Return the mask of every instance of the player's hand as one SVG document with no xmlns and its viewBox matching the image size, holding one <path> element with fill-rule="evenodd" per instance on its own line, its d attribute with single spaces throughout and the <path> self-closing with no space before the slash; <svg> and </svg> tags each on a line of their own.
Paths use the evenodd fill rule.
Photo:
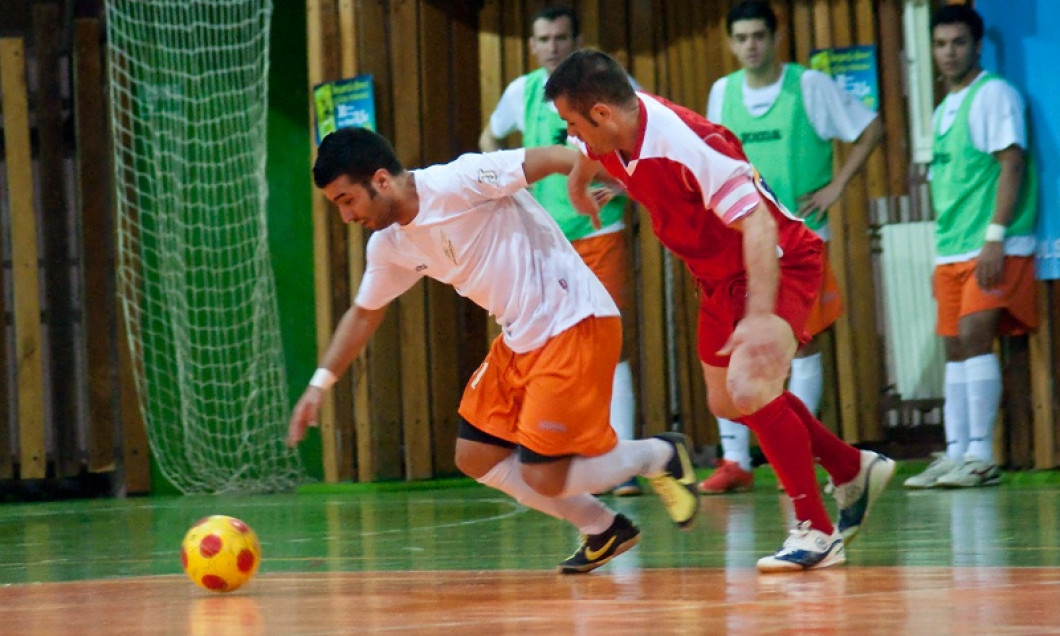
<svg viewBox="0 0 1060 636">
<path fill-rule="evenodd" d="M 598 201 L 593 189 L 575 187 L 569 182 L 568 194 L 572 205 L 578 212 L 589 216 L 594 229 L 600 229 L 602 224 L 599 218 L 599 213 L 601 205 Z"/>
<path fill-rule="evenodd" d="M 977 260 L 975 272 L 979 287 L 984 290 L 995 289 L 1002 281 L 1004 264 L 1003 241 L 989 241 L 984 243 Z"/>
<path fill-rule="evenodd" d="M 323 398 L 323 391 L 319 388 L 310 386 L 305 391 L 294 408 L 290 421 L 286 442 L 287 446 L 293 448 L 304 438 L 307 428 L 318 426 L 317 417 L 320 405 Z"/>
<path fill-rule="evenodd" d="M 823 219 L 827 212 L 838 200 L 842 192 L 838 184 L 833 182 L 818 190 L 800 197 L 797 202 L 799 207 L 796 213 L 799 217 L 811 221 Z"/>
</svg>

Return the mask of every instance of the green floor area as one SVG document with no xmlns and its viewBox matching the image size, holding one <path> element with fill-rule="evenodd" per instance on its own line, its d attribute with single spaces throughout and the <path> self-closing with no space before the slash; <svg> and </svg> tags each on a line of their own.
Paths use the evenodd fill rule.
<svg viewBox="0 0 1060 636">
<path fill-rule="evenodd" d="M 307 485 L 296 493 L 248 496 L 207 496 L 100 499 L 6 504 L 0 508 L 0 584 L 124 577 L 157 574 L 180 574 L 179 549 L 184 532 L 197 519 L 214 513 L 239 517 L 252 526 L 262 540 L 264 573 L 387 570 L 482 570 L 505 569 L 550 570 L 578 545 L 577 531 L 565 523 L 527 509 L 503 495 L 465 479 L 418 483 Z M 1007 473 L 1000 487 L 951 491 L 905 491 L 900 480 L 924 467 L 925 463 L 903 463 L 895 480 L 874 509 L 865 530 L 847 550 L 848 563 L 855 565 L 899 565 L 1060 566 L 1060 491 L 1056 471 Z M 757 488 L 751 493 L 702 498 L 696 527 L 686 533 L 674 528 L 655 495 L 603 500 L 636 521 L 644 532 L 640 545 L 605 567 L 611 570 L 670 567 L 753 567 L 758 557 L 776 550 L 784 539 L 791 515 L 789 502 L 777 489 L 769 467 L 756 469 Z"/>
</svg>

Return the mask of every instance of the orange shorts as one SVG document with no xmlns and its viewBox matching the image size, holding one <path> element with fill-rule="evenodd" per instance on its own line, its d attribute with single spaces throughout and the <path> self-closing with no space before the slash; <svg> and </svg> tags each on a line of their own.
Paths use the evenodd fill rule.
<svg viewBox="0 0 1060 636">
<path fill-rule="evenodd" d="M 993 309 L 1003 309 L 998 331 L 1002 334 L 1013 335 L 1025 334 L 1038 326 L 1034 258 L 1030 256 L 1006 256 L 1004 260 L 1003 279 L 999 287 L 986 291 L 979 287 L 975 274 L 976 260 L 939 265 L 935 267 L 933 279 L 934 295 L 938 309 L 936 333 L 944 337 L 958 337 L 960 318 L 981 311 Z"/>
<path fill-rule="evenodd" d="M 629 284 L 629 253 L 624 230 L 576 240 L 571 243 L 583 260 L 602 282 L 621 312 L 625 313 L 628 304 Z"/>
<path fill-rule="evenodd" d="M 484 361 L 472 376 L 462 397 L 459 412 L 472 426 L 495 437 L 517 444 L 541 455 L 552 457 L 571 455 L 596 456 L 610 451 L 618 442 L 610 423 L 610 404 L 614 372 L 622 346 L 621 320 L 618 316 L 600 318 L 591 316 L 549 340 L 539 349 L 521 354 L 513 352 L 500 337 L 495 339 Z"/>
<path fill-rule="evenodd" d="M 806 332 L 812 337 L 821 333 L 833 325 L 842 313 L 843 309 L 842 301 L 834 271 L 831 267 L 827 247 L 823 252 L 823 259 L 824 271 L 820 291 L 807 319 L 805 327 Z"/>
</svg>

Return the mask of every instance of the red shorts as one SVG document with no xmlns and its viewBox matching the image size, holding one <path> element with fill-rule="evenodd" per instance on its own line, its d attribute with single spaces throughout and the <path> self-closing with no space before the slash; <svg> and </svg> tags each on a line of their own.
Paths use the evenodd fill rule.
<svg viewBox="0 0 1060 636">
<path fill-rule="evenodd" d="M 604 285 L 621 312 L 625 313 L 628 304 L 629 274 L 629 259 L 624 230 L 572 241 L 572 245 L 592 271 Z"/>
<path fill-rule="evenodd" d="M 933 290 L 938 312 L 936 334 L 945 337 L 957 337 L 959 333 L 959 320 L 964 316 L 990 309 L 1003 309 L 998 333 L 1009 335 L 1021 335 L 1038 327 L 1034 257 L 1005 256 L 1003 268 L 1003 278 L 998 287 L 984 291 L 978 284 L 975 274 L 976 260 L 935 266 L 933 280 Z"/>
<path fill-rule="evenodd" d="M 484 361 L 472 376 L 465 390 L 459 409 L 460 415 L 476 428 L 493 436 L 519 445 L 539 454 L 552 457 L 570 455 L 597 456 L 610 451 L 618 441 L 610 422 L 610 404 L 614 372 L 622 346 L 621 318 L 615 316 L 587 318 L 549 340 L 539 349 L 521 354 L 513 352 L 500 337 L 495 339 Z"/>
<path fill-rule="evenodd" d="M 718 367 L 728 367 L 730 357 L 718 355 L 717 351 L 723 347 L 744 315 L 746 306 L 746 280 L 742 275 L 725 281 L 706 292 L 704 285 L 700 285 L 700 301 L 697 333 L 699 358 L 706 364 Z M 811 335 L 807 330 L 807 323 L 822 286 L 824 250 L 808 246 L 797 258 L 790 258 L 790 262 L 781 261 L 780 279 L 775 309 L 775 313 L 788 323 L 800 344 L 804 344 L 810 340 Z"/>
</svg>

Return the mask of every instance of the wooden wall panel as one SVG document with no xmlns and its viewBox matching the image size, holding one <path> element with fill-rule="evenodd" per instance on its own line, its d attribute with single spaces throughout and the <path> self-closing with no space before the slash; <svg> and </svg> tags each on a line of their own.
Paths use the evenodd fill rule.
<svg viewBox="0 0 1060 636">
<path fill-rule="evenodd" d="M 43 382 L 42 340 L 38 247 L 38 231 L 33 202 L 33 181 L 30 162 L 25 159 L 31 156 L 30 127 L 25 66 L 25 50 L 22 38 L 0 38 L 0 89 L 4 118 L 5 148 L 11 215 L 10 232 L 14 306 L 14 321 L 18 431 L 20 454 L 20 478 L 25 479 L 40 479 L 47 475 L 47 458 L 45 419 L 45 398 Z"/>
<path fill-rule="evenodd" d="M 115 288 L 114 228 L 110 195 L 111 187 L 107 116 L 102 90 L 103 74 L 102 27 L 96 19 L 80 19 L 75 21 L 73 39 L 75 87 L 74 91 L 76 134 L 77 206 L 80 213 L 82 232 L 81 253 L 93 255 L 85 261 L 83 270 L 84 297 L 88 299 L 104 299 L 113 297 Z M 113 471 L 116 456 L 114 446 L 115 434 L 114 391 L 117 344 L 115 340 L 117 321 L 117 304 L 92 302 L 92 311 L 83 312 L 88 386 L 87 450 L 89 472 Z"/>
<path fill-rule="evenodd" d="M 371 72 L 376 79 L 378 129 L 393 140 L 403 161 L 410 167 L 447 160 L 476 147 L 477 137 L 507 83 L 536 66 L 527 49 L 529 15 L 552 0 L 477 1 L 397 0 L 382 2 L 331 0 L 340 4 L 355 2 L 358 72 Z M 825 419 L 852 441 L 879 442 L 884 435 L 876 405 L 882 376 L 880 343 L 876 331 L 871 233 L 868 215 L 871 201 L 883 197 L 894 199 L 908 192 L 904 105 L 901 91 L 899 0 L 778 0 L 773 3 L 781 28 L 780 58 L 806 64 L 812 49 L 836 45 L 877 44 L 885 141 L 833 211 L 833 257 L 849 313 L 834 335 L 835 354 L 825 377 L 834 380 L 832 399 L 825 397 Z M 357 423 L 357 479 L 427 476 L 451 471 L 452 411 L 470 368 L 477 364 L 486 344 L 482 335 L 468 336 L 470 324 L 491 335 L 498 333 L 484 313 L 453 297 L 448 289 L 432 284 L 409 291 L 372 341 L 360 369 L 371 400 L 371 424 Z M 718 439 L 709 414 L 695 347 L 696 294 L 681 263 L 666 264 L 667 256 L 653 235 L 645 211 L 634 208 L 629 231 L 635 252 L 636 330 L 627 340 L 634 343 L 641 429 L 648 435 L 678 425 L 693 435 L 696 445 L 713 445 Z M 582 0 L 572 3 L 581 16 L 584 42 L 607 51 L 627 66 L 642 87 L 702 113 L 712 82 L 739 67 L 726 42 L 725 17 L 736 0 L 703 3 L 692 0 Z M 350 286 L 358 280 L 356 253 L 363 248 L 364 237 L 351 234 Z M 1032 354 L 1042 357 L 1043 348 L 1057 349 L 1049 343 L 1031 347 Z M 671 298 L 667 297 L 665 275 L 674 277 Z M 442 368 L 458 368 L 461 372 L 441 378 Z M 672 302 L 673 325 L 667 325 L 667 302 Z M 334 306 L 345 307 L 349 303 L 332 294 Z M 326 28 L 318 28 L 317 36 L 331 38 Z M 364 397 L 359 393 L 353 400 L 358 410 Z"/>
</svg>

